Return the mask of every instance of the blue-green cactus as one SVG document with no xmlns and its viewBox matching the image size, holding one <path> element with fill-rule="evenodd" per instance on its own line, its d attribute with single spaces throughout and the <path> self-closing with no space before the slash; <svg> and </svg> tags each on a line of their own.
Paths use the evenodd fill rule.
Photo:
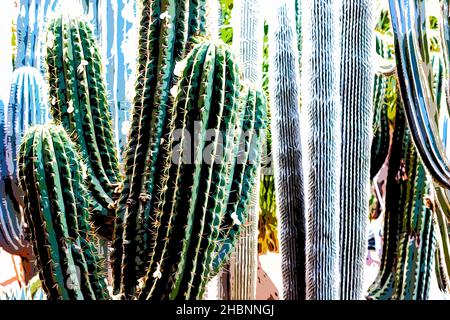
<svg viewBox="0 0 450 320">
<path fill-rule="evenodd" d="M 27 253 L 27 243 L 23 228 L 22 213 L 23 208 L 22 193 L 18 185 L 18 172 L 17 161 L 20 143 L 23 136 L 28 127 L 35 124 L 43 124 L 47 122 L 49 118 L 48 109 L 46 99 L 47 92 L 45 83 L 41 75 L 37 69 L 32 67 L 22 67 L 15 70 L 13 74 L 11 89 L 11 94 L 7 108 L 0 102 L 0 195 L 1 199 L 0 206 L 0 245 L 7 251 L 13 254 L 18 254 L 23 255 Z"/>
</svg>

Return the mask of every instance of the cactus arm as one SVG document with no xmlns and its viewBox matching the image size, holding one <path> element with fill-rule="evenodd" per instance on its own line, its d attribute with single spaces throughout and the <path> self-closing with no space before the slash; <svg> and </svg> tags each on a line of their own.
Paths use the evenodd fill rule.
<svg viewBox="0 0 450 320">
<path fill-rule="evenodd" d="M 295 23 L 291 5 L 284 4 L 277 7 L 273 14 L 269 28 L 269 45 L 270 73 L 269 86 L 271 101 L 271 116 L 272 150 L 274 169 L 277 210 L 280 231 L 279 235 L 282 260 L 283 286 L 283 298 L 290 300 L 305 299 L 305 272 L 304 268 L 305 258 L 305 228 L 303 190 L 302 152 L 301 148 L 299 92 L 300 88 L 297 38 L 295 32 Z"/>
<path fill-rule="evenodd" d="M 29 130 L 22 143 L 19 159 L 21 186 L 25 193 L 26 208 L 25 213 L 26 219 L 30 223 L 34 250 L 38 261 L 41 279 L 44 279 L 46 293 L 49 299 L 107 299 L 108 295 L 100 270 L 95 257 L 97 253 L 92 243 L 94 239 L 90 232 L 90 226 L 87 220 L 89 215 L 86 203 L 87 193 L 79 176 L 82 169 L 72 143 L 62 127 L 52 126 L 37 126 Z"/>
<path fill-rule="evenodd" d="M 423 66 L 430 63 L 424 45 L 425 41 L 420 39 L 426 38 L 421 23 L 415 23 L 417 19 L 424 19 L 424 3 L 420 4 L 416 1 L 398 2 L 390 0 L 390 11 L 394 34 L 397 62 L 398 76 L 402 97 L 404 101 L 406 113 L 411 132 L 419 153 L 425 165 L 437 183 L 450 189 L 450 167 L 443 148 L 433 117 L 434 112 L 437 108 L 428 80 L 428 74 Z"/>
<path fill-rule="evenodd" d="M 367 235 L 367 230 L 370 193 L 370 157 L 372 133 L 373 93 L 374 68 L 372 55 L 374 2 L 370 0 L 361 1 L 343 0 L 341 27 L 342 36 L 341 45 L 341 78 L 340 86 L 342 109 L 341 151 L 340 200 L 340 299 L 345 300 L 363 299 L 364 286 L 364 267 L 366 259 Z"/>
<path fill-rule="evenodd" d="M 89 189 L 93 195 L 93 201 L 97 203 L 95 212 L 92 220 L 98 229 L 99 235 L 110 239 L 112 235 L 111 223 L 113 218 L 116 188 L 120 179 L 117 152 L 114 144 L 111 121 L 102 75 L 102 70 L 98 48 L 94 42 L 92 32 L 84 21 L 65 16 L 57 18 L 50 23 L 48 35 L 47 56 L 46 57 L 51 98 L 50 103 L 53 116 L 56 122 L 62 124 L 76 143 L 86 162 L 88 173 Z"/>
</svg>

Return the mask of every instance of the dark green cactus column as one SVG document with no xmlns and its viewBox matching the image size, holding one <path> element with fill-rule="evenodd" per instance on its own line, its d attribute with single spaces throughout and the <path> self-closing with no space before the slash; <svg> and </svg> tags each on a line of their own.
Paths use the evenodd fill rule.
<svg viewBox="0 0 450 320">
<path fill-rule="evenodd" d="M 236 130 L 229 130 L 234 128 L 239 116 L 238 96 L 239 92 L 239 76 L 236 64 L 229 50 L 221 45 L 216 46 L 209 43 L 204 43 L 195 47 L 185 61 L 185 67 L 176 88 L 176 96 L 173 104 L 170 108 L 167 121 L 164 125 L 163 142 L 161 149 L 162 160 L 155 169 L 158 179 L 151 202 L 151 213 L 153 238 L 151 239 L 150 264 L 139 295 L 140 299 L 195 298 L 202 288 L 203 268 L 209 268 L 204 262 L 211 253 L 208 247 L 212 244 L 210 238 L 212 233 L 218 229 L 232 179 L 227 179 L 232 169 L 228 164 L 234 150 Z"/>
<path fill-rule="evenodd" d="M 302 71 L 302 106 L 304 115 L 305 147 L 305 197 L 306 223 L 306 298 L 323 300 L 334 299 L 339 299 L 339 247 L 340 200 L 341 134 L 341 121 L 342 111 L 340 95 L 340 47 L 341 39 L 340 14 L 342 7 L 342 0 L 314 0 L 302 2 L 302 30 L 303 36 Z"/>
<path fill-rule="evenodd" d="M 171 104 L 170 97 L 175 78 L 183 68 L 181 63 L 176 66 L 177 61 L 184 57 L 190 46 L 188 40 L 203 32 L 204 11 L 196 1 L 158 0 L 160 1 L 144 1 L 139 33 L 138 71 L 135 98 L 128 143 L 124 158 L 126 175 L 119 201 L 113 253 L 114 285 L 115 293 L 120 291 L 127 297 L 132 297 L 139 278 L 146 274 L 154 241 L 154 214 L 157 189 L 161 188 L 159 178 L 164 173 L 161 169 L 164 159 L 161 153 L 163 143 L 168 137 L 166 114 Z M 188 28 L 188 21 L 197 21 Z"/>
<path fill-rule="evenodd" d="M 87 171 L 88 187 L 94 197 L 96 204 L 93 209 L 93 221 L 100 235 L 111 240 L 113 229 L 113 221 L 115 213 L 115 199 L 120 179 L 117 154 L 115 147 L 110 114 L 108 105 L 102 71 L 101 58 L 92 33 L 86 22 L 81 19 L 65 16 L 61 16 L 50 23 L 47 38 L 47 60 L 51 112 L 55 121 L 63 126 L 77 146 L 86 165 Z"/>
<path fill-rule="evenodd" d="M 25 196 L 25 218 L 31 230 L 34 251 L 44 289 L 49 299 L 107 299 L 109 296 L 94 245 L 95 239 L 91 232 L 91 226 L 88 221 L 89 217 L 89 194 L 84 185 L 87 173 L 81 162 L 73 144 L 64 129 L 59 126 L 49 125 L 32 127 L 26 134 L 21 145 L 19 159 L 20 177 L 21 187 Z"/>
<path fill-rule="evenodd" d="M 372 133 L 373 85 L 374 73 L 372 51 L 374 34 L 373 21 L 373 14 L 375 2 L 371 0 L 356 1 L 352 0 L 342 0 L 341 33 L 341 70 L 340 87 L 342 108 L 341 149 L 340 198 L 340 300 L 355 300 L 363 298 L 364 270 L 367 248 L 367 231 L 370 191 L 370 162 Z"/>
<path fill-rule="evenodd" d="M 369 298 L 383 300 L 389 299 L 408 300 L 426 300 L 429 292 L 431 275 L 435 252 L 435 239 L 433 221 L 433 205 L 428 197 L 429 187 L 424 166 L 419 158 L 406 123 L 405 115 L 402 104 L 398 104 L 393 142 L 389 162 L 389 168 L 386 189 L 386 206 L 383 240 L 383 252 L 379 274 L 369 289 Z"/>
</svg>

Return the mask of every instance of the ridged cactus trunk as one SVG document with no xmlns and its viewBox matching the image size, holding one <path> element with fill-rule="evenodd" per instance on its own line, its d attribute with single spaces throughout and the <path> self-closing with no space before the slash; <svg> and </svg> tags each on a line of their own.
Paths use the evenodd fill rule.
<svg viewBox="0 0 450 320">
<path fill-rule="evenodd" d="M 95 239 L 91 232 L 89 221 L 88 199 L 89 195 L 84 186 L 84 182 L 88 173 L 84 171 L 75 146 L 63 128 L 59 126 L 49 125 L 47 126 L 35 126 L 25 135 L 20 149 L 19 162 L 21 186 L 25 193 L 25 217 L 31 231 L 34 251 L 44 290 L 48 299 L 54 300 L 65 299 L 89 300 L 102 299 L 109 299 L 109 294 L 102 273 L 101 264 L 97 257 L 97 253 L 94 245 Z"/>
<path fill-rule="evenodd" d="M 339 299 L 339 258 L 340 250 L 339 242 L 340 204 L 339 197 L 340 193 L 341 141 L 341 119 L 342 111 L 340 93 L 340 49 L 341 37 L 340 14 L 342 7 L 342 0 L 314 0 L 303 2 L 302 13 L 303 50 L 302 57 L 302 110 L 304 114 L 305 142 L 305 198 L 306 224 L 306 299 Z"/>
<path fill-rule="evenodd" d="M 342 108 L 341 119 L 342 126 L 341 137 L 340 207 L 340 291 L 339 296 L 341 300 L 355 300 L 363 298 L 364 284 L 364 265 L 366 260 L 367 246 L 367 231 L 370 191 L 370 164 L 372 131 L 373 87 L 374 73 L 372 53 L 372 44 L 374 39 L 373 16 L 375 2 L 371 0 L 354 1 L 350 0 L 342 0 L 341 33 L 341 55 L 340 88 Z"/>
<path fill-rule="evenodd" d="M 258 146 L 257 134 L 251 135 L 255 129 L 264 126 L 262 96 L 256 91 L 250 90 L 243 105 L 238 100 L 240 90 L 239 73 L 235 59 L 229 49 L 223 45 L 205 42 L 194 47 L 186 59 L 182 74 L 176 86 L 176 94 L 163 129 L 164 140 L 161 150 L 162 162 L 156 164 L 158 183 L 151 198 L 152 206 L 151 218 L 154 223 L 151 227 L 154 236 L 151 240 L 150 263 L 145 277 L 142 281 L 138 295 L 138 299 L 197 299 L 202 297 L 207 283 L 227 258 L 233 246 L 241 225 L 245 223 L 248 198 L 255 181 L 255 167 L 259 165 L 258 147 L 248 149 L 248 143 L 253 142 Z M 244 107 L 254 112 L 243 115 Z M 244 148 L 240 149 L 241 142 Z"/>
<path fill-rule="evenodd" d="M 29 126 L 36 124 L 44 124 L 48 119 L 48 109 L 46 101 L 46 87 L 41 75 L 37 69 L 30 67 L 22 67 L 15 70 L 12 77 L 11 92 L 8 106 L 0 105 L 0 193 L 1 197 L 0 208 L 0 244 L 8 253 L 24 256 L 29 256 L 29 249 L 27 236 L 24 232 L 24 222 L 22 217 L 23 205 L 23 194 L 19 187 L 17 162 L 20 143 L 25 132 Z"/>
<path fill-rule="evenodd" d="M 424 166 L 419 158 L 409 130 L 406 124 L 406 119 L 402 104 L 398 103 L 395 124 L 395 128 L 389 161 L 389 168 L 386 189 L 386 207 L 383 238 L 383 252 L 379 274 L 369 289 L 369 299 L 386 300 L 427 300 L 429 293 L 432 268 L 435 257 L 436 242 L 433 219 L 434 206 L 429 195 L 429 185 Z"/>
<path fill-rule="evenodd" d="M 250 81 L 260 87 L 262 80 L 262 65 L 263 45 L 264 27 L 263 23 L 262 2 L 249 0 L 235 0 L 233 4 L 232 22 L 233 30 L 233 48 L 240 63 L 244 79 Z M 259 179 L 257 179 L 257 184 L 252 191 L 251 202 L 248 211 L 248 218 L 237 242 L 234 254 L 236 257 L 235 263 L 230 264 L 231 281 L 230 286 L 230 299 L 235 300 L 251 300 L 256 298 L 257 273 L 258 269 L 258 228 L 259 206 Z M 257 172 L 257 176 L 261 175 Z"/>
<path fill-rule="evenodd" d="M 51 112 L 55 122 L 63 126 L 76 144 L 85 162 L 87 170 L 88 188 L 93 194 L 93 221 L 99 235 L 108 239 L 112 238 L 118 188 L 121 180 L 110 115 L 107 99 L 100 54 L 91 30 L 86 22 L 79 18 L 63 15 L 51 22 L 47 36 L 47 61 Z"/>
<path fill-rule="evenodd" d="M 282 1 L 274 7 L 270 18 L 269 35 L 269 46 L 270 50 L 269 61 L 269 83 L 271 104 L 271 117 L 272 151 L 274 165 L 275 189 L 279 227 L 279 234 L 283 281 L 283 298 L 289 300 L 305 300 L 305 219 L 301 138 L 300 105 L 300 84 L 296 24 L 293 5 L 287 1 Z"/>
<path fill-rule="evenodd" d="M 45 74 L 45 36 L 47 24 L 55 11 L 58 7 L 60 0 L 20 0 L 18 4 L 19 6 L 19 15 L 17 18 L 17 53 L 15 66 L 17 68 L 23 66 L 29 66 L 37 68 L 42 74 Z"/>
<path fill-rule="evenodd" d="M 204 32 L 204 13 L 196 1 L 157 0 L 159 1 L 144 1 L 139 30 L 139 45 L 136 90 L 128 143 L 124 154 L 125 176 L 122 192 L 118 204 L 117 219 L 115 233 L 113 259 L 114 290 L 128 297 L 133 295 L 139 278 L 145 276 L 155 238 L 151 231 L 153 222 L 151 214 L 155 208 L 155 203 L 160 177 L 163 173 L 160 169 L 163 161 L 161 142 L 167 140 L 167 132 L 163 133 L 168 108 L 171 104 L 170 91 L 175 83 L 174 79 L 175 64 L 183 58 L 191 45 L 188 40 Z M 178 63 L 177 75 L 183 66 Z"/>
</svg>

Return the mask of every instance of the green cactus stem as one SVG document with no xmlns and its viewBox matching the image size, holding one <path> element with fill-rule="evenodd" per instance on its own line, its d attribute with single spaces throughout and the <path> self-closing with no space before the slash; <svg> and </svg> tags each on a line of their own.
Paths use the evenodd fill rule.
<svg viewBox="0 0 450 320">
<path fill-rule="evenodd" d="M 33 247 L 43 287 L 48 299 L 107 299 L 109 295 L 104 280 L 101 267 L 94 244 L 95 239 L 91 232 L 88 207 L 89 195 L 83 183 L 86 178 L 86 169 L 79 159 L 74 146 L 62 126 L 46 125 L 32 127 L 26 134 L 21 145 L 19 158 L 20 178 L 21 187 L 25 195 L 25 218 L 31 230 Z"/>
<path fill-rule="evenodd" d="M 86 165 L 87 170 L 88 188 L 93 195 L 96 203 L 92 220 L 97 229 L 98 234 L 108 239 L 112 238 L 117 192 L 120 180 L 117 152 L 115 147 L 110 114 L 106 96 L 106 91 L 103 78 L 100 54 L 91 31 L 87 23 L 80 19 L 63 15 L 50 23 L 47 38 L 47 61 L 51 112 L 55 122 L 62 125 L 76 144 Z"/>
</svg>

